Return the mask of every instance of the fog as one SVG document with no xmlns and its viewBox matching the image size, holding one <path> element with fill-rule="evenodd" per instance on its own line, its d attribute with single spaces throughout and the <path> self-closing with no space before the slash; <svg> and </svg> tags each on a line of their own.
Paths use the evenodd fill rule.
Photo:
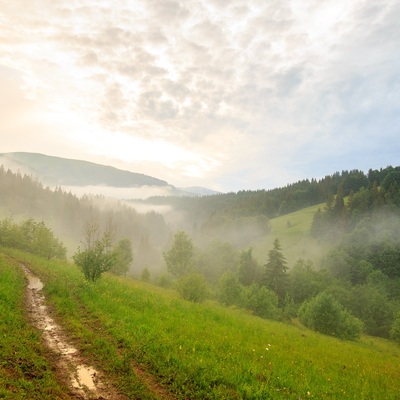
<svg viewBox="0 0 400 400">
<path fill-rule="evenodd" d="M 176 193 L 176 189 L 172 186 L 152 186 L 130 187 L 116 187 L 101 185 L 77 186 L 62 185 L 61 188 L 65 191 L 70 192 L 80 197 L 84 195 L 101 195 L 106 197 L 124 200 L 133 199 L 146 199 L 155 196 L 170 196 Z"/>
</svg>

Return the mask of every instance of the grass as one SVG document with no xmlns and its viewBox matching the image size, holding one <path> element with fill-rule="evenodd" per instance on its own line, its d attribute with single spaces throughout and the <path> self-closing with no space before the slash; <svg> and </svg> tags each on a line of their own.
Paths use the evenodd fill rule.
<svg viewBox="0 0 400 400">
<path fill-rule="evenodd" d="M 60 386 L 48 360 L 48 356 L 40 341 L 40 333 L 30 326 L 24 304 L 24 275 L 19 265 L 4 255 L 0 254 L 0 385 L 0 399 L 69 399 L 66 388 Z"/>
<path fill-rule="evenodd" d="M 319 208 L 323 208 L 324 204 L 312 206 L 278 217 L 274 218 L 270 220 L 271 230 L 270 234 L 263 238 L 254 245 L 254 256 L 262 263 L 267 262 L 267 252 L 273 248 L 273 241 L 277 238 L 280 240 L 289 268 L 300 258 L 312 260 L 316 266 L 319 266 L 323 257 L 327 252 L 330 246 L 319 242 L 318 239 L 311 237 L 310 232 L 311 225 L 315 214 Z"/>
<path fill-rule="evenodd" d="M 132 398 L 163 398 L 156 394 L 147 381 L 133 373 L 134 368 L 138 368 L 160 386 L 179 399 L 355 399 L 360 400 L 384 399 L 388 400 L 400 398 L 398 379 L 400 375 L 400 348 L 392 342 L 366 337 L 359 342 L 346 342 L 309 331 L 302 327 L 256 318 L 240 310 L 228 309 L 213 303 L 193 304 L 182 300 L 173 292 L 131 280 L 106 275 L 96 284 L 86 283 L 76 267 L 66 264 L 44 262 L 29 255 L 31 267 L 45 283 L 45 292 L 56 313 L 88 360 L 106 372 L 122 392 Z"/>
</svg>

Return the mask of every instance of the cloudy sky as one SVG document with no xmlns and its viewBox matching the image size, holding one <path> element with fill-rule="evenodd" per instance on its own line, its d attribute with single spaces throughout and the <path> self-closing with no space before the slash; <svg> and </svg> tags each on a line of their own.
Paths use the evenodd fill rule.
<svg viewBox="0 0 400 400">
<path fill-rule="evenodd" d="M 91 0 L 0 0 L 0 152 L 26 151 L 98 162 L 154 176 L 177 186 L 200 185 L 223 191 L 271 188 L 306 178 L 319 177 L 345 169 L 368 169 L 400 164 L 400 0 Z"/>
</svg>

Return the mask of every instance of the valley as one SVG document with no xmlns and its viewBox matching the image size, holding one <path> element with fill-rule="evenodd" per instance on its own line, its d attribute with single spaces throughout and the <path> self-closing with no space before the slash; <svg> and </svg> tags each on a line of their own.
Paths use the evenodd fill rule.
<svg viewBox="0 0 400 400">
<path fill-rule="evenodd" d="M 397 399 L 400 349 L 399 196 L 399 168 L 388 167 L 379 171 L 343 171 L 317 181 L 312 179 L 269 191 L 243 192 L 194 197 L 157 197 L 131 202 L 100 196 L 75 196 L 59 187 L 51 189 L 29 176 L 1 168 L 0 261 L 1 309 L 5 317 L 0 328 L 5 340 L 0 350 L 4 361 L 0 366 L 0 396 L 11 399 L 15 393 L 35 399 L 72 398 L 217 399 L 302 398 Z M 135 202 L 143 207 L 143 213 L 135 209 Z M 21 346 L 34 349 L 27 353 Z M 157 213 L 153 206 L 165 211 Z"/>
</svg>

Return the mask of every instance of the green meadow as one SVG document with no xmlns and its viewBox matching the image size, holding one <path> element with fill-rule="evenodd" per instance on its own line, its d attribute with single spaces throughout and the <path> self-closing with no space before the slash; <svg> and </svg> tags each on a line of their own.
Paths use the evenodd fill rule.
<svg viewBox="0 0 400 400">
<path fill-rule="evenodd" d="M 155 399 L 159 398 L 194 399 L 377 399 L 400 399 L 400 347 L 393 342 L 365 336 L 358 342 L 343 341 L 315 333 L 296 323 L 290 324 L 260 319 L 238 309 L 225 308 L 211 301 L 198 305 L 180 299 L 175 292 L 139 282 L 106 274 L 95 284 L 87 283 L 76 267 L 71 264 L 45 261 L 26 254 L 8 251 L 12 256 L 23 261 L 45 284 L 44 291 L 56 319 L 66 330 L 89 363 L 104 371 L 120 392 L 133 399 Z M 6 262 L 4 256 L 0 278 L 2 289 L 15 300 L 1 298 L 3 302 L 15 304 L 8 314 L 11 321 L 2 326 L 2 335 L 8 335 L 6 347 L 1 341 L 1 353 L 9 352 L 8 363 L 15 363 L 12 347 L 18 343 L 22 330 L 36 351 L 35 359 L 47 381 L 31 379 L 39 398 L 45 386 L 58 391 L 48 366 L 46 354 L 40 345 L 39 334 L 27 325 L 23 310 L 23 276 L 17 264 Z M 23 386 L 26 378 L 14 364 L 10 374 L 16 385 Z M 290 221 L 294 229 L 296 221 Z M 11 289 L 10 278 L 14 283 Z"/>
<path fill-rule="evenodd" d="M 273 241 L 277 238 L 279 239 L 283 248 L 283 252 L 287 260 L 289 268 L 293 266 L 299 258 L 312 260 L 317 267 L 320 263 L 330 246 L 329 244 L 320 242 L 311 236 L 310 231 L 311 225 L 315 214 L 319 208 L 323 209 L 324 204 L 320 204 L 309 207 L 281 216 L 274 218 L 270 220 L 270 233 L 254 244 L 254 255 L 261 263 L 265 263 L 267 259 L 267 253 L 273 246 Z"/>
<path fill-rule="evenodd" d="M 67 388 L 60 385 L 50 363 L 50 356 L 41 344 L 40 339 L 40 333 L 29 324 L 25 307 L 24 290 L 25 283 L 24 274 L 18 263 L 4 255 L 0 254 L 0 399 L 8 399 L 12 400 L 19 399 L 69 399 Z"/>
</svg>

